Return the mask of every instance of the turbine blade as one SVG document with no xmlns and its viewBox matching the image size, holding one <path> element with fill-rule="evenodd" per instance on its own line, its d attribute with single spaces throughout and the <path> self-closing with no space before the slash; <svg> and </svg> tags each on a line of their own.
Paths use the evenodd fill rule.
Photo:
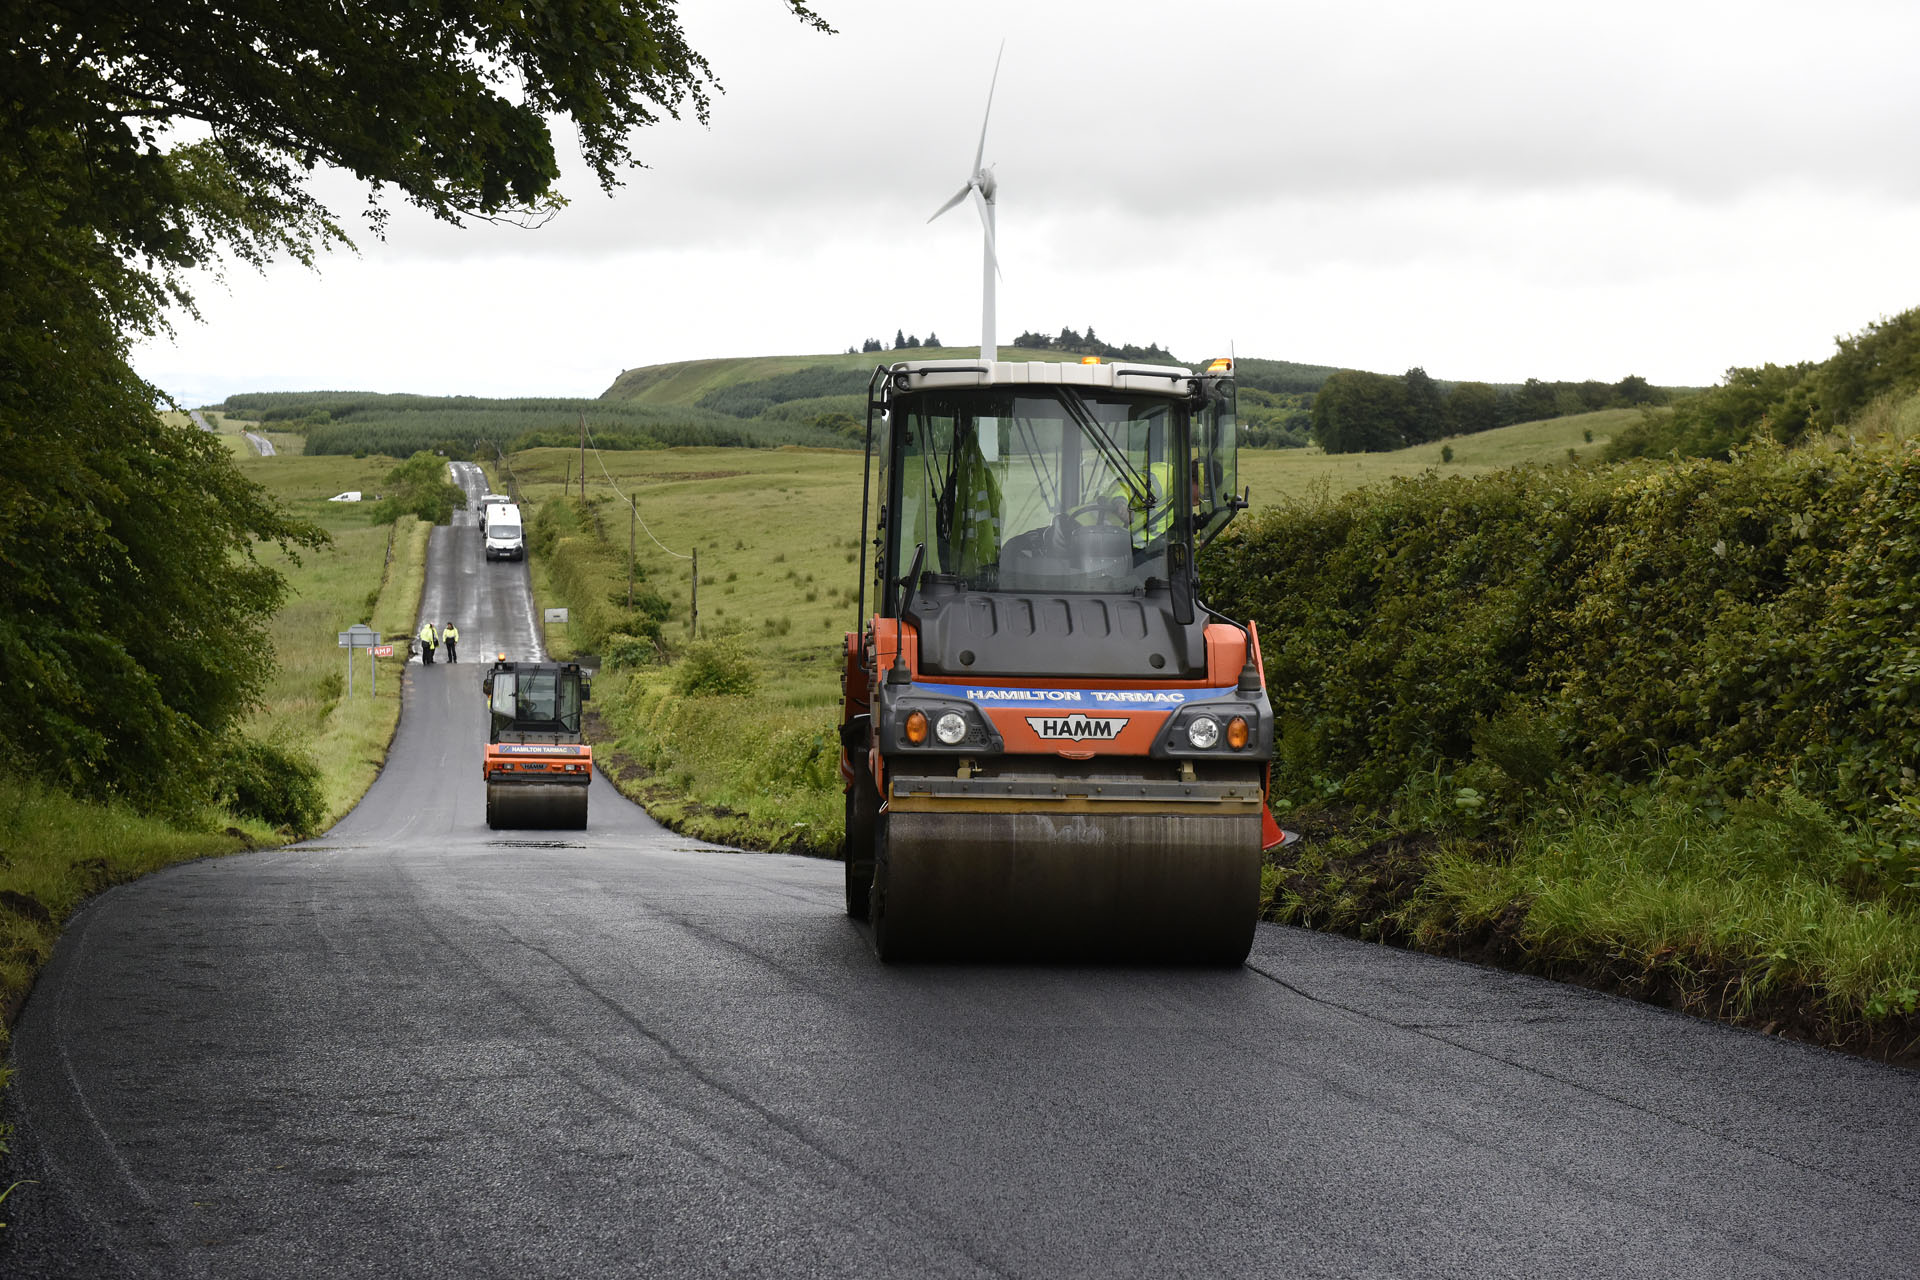
<svg viewBox="0 0 1920 1280">
<path fill-rule="evenodd" d="M 927 220 L 929 223 L 953 208 L 966 199 L 968 195 L 974 188 L 971 183 L 962 187 L 959 192 L 945 203 Z"/>
<path fill-rule="evenodd" d="M 984 148 L 994 91 L 997 84 L 997 76 L 1004 53 L 1004 38 L 996 57 L 996 62 L 990 86 L 976 157 L 973 173 L 977 175 L 981 171 L 984 154 Z"/>
<path fill-rule="evenodd" d="M 1004 278 L 998 263 L 993 226 L 986 200 L 977 187 L 969 187 L 968 191 L 972 194 L 982 225 L 987 255 L 992 264 L 997 277 Z"/>
</svg>

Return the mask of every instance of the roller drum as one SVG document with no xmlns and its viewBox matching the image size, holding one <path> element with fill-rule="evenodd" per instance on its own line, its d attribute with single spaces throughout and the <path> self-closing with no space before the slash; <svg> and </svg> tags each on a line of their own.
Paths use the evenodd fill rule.
<svg viewBox="0 0 1920 1280">
<path fill-rule="evenodd" d="M 487 816 L 489 826 L 496 829 L 585 829 L 587 822 L 589 788 L 585 785 L 525 783 L 506 784 L 490 781 L 487 785 Z"/>
<path fill-rule="evenodd" d="M 1259 911 L 1261 853 L 1259 814 L 918 811 L 886 814 L 878 823 L 876 873 L 871 902 L 875 947 L 882 960 L 1038 959 L 1239 965 L 1249 953 Z"/>
</svg>

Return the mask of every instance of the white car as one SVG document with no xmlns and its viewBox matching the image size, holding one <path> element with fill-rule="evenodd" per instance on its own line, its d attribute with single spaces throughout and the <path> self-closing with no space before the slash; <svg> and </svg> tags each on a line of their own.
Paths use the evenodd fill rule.
<svg viewBox="0 0 1920 1280">
<path fill-rule="evenodd" d="M 346 491 L 327 500 L 333 502 L 352 502 L 356 503 L 362 501 L 363 491 Z"/>
</svg>

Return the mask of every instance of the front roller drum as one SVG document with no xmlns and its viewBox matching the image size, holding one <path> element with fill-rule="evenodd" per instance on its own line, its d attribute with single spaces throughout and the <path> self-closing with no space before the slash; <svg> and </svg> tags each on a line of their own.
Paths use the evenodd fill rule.
<svg viewBox="0 0 1920 1280">
<path fill-rule="evenodd" d="M 1239 965 L 1250 951 L 1259 911 L 1261 854 L 1259 814 L 952 812 L 893 812 L 879 818 L 871 909 L 875 948 L 882 960 L 1039 960 Z"/>
<path fill-rule="evenodd" d="M 489 781 L 487 785 L 487 822 L 491 829 L 586 829 L 589 789 L 587 785 L 551 783 L 504 783 Z"/>
</svg>

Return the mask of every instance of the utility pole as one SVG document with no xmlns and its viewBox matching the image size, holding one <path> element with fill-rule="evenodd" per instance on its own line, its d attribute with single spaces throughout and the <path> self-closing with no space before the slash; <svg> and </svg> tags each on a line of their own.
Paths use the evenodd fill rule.
<svg viewBox="0 0 1920 1280">
<path fill-rule="evenodd" d="M 627 606 L 630 610 L 633 606 L 635 539 L 635 523 L 637 519 L 637 499 L 630 495 L 630 517 L 629 540 Z"/>
<path fill-rule="evenodd" d="M 582 410 L 579 415 L 580 439 L 580 455 L 581 497 L 584 502 L 586 495 L 586 463 L 585 459 L 586 439 L 586 428 L 584 420 L 584 413 Z"/>
<path fill-rule="evenodd" d="M 690 621 L 690 626 L 692 638 L 697 639 L 698 633 L 698 612 L 697 597 L 699 577 L 698 570 L 698 554 L 696 545 L 692 553 L 692 567 Z"/>
</svg>

